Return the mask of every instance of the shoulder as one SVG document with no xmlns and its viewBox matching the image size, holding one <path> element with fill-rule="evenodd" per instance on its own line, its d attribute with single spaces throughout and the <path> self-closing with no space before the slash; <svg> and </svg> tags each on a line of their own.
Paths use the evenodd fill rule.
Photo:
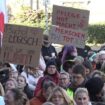
<svg viewBox="0 0 105 105">
<path fill-rule="evenodd" d="M 30 105 L 42 105 L 42 102 L 37 98 L 35 97 L 30 100 Z"/>
</svg>

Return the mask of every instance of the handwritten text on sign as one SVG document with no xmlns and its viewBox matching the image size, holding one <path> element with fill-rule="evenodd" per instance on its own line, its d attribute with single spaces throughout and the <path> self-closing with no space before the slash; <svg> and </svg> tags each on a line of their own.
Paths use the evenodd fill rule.
<svg viewBox="0 0 105 105">
<path fill-rule="evenodd" d="M 63 44 L 63 45 L 67 44 L 71 44 L 76 46 L 77 47 L 83 48 L 85 44 L 84 45 L 86 37 L 86 33 L 82 31 L 79 31 L 71 29 L 64 28 L 62 27 L 52 26 L 50 32 L 50 36 L 51 34 L 50 39 L 53 43 Z"/>
<path fill-rule="evenodd" d="M 62 27 L 74 29 L 78 29 L 87 30 L 89 17 L 89 11 L 85 10 L 76 9 L 68 7 L 56 6 L 55 4 L 53 7 L 52 23 L 54 25 L 61 26 Z"/>
<path fill-rule="evenodd" d="M 37 66 L 39 61 L 40 51 L 42 43 L 42 37 L 43 39 L 42 33 L 43 33 L 42 29 L 38 28 L 28 27 L 24 26 L 12 25 L 6 24 L 5 27 L 4 37 L 3 41 L 3 45 L 2 50 L 1 57 L 4 62 L 9 62 L 25 65 L 33 66 L 33 67 Z"/>
</svg>

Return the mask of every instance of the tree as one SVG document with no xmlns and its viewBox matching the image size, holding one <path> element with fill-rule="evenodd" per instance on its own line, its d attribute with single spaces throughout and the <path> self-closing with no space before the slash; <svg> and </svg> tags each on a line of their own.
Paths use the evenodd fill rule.
<svg viewBox="0 0 105 105">
<path fill-rule="evenodd" d="M 44 29 L 45 27 L 45 15 L 43 10 L 37 10 L 39 11 L 33 10 L 29 7 L 22 6 L 20 10 L 17 14 L 15 14 L 10 18 L 9 23 L 15 24 L 26 25 L 27 26 L 40 27 Z"/>
<path fill-rule="evenodd" d="M 101 43 L 99 44 L 105 43 L 105 24 L 98 24 L 94 25 L 90 25 L 88 29 L 88 40 L 86 40 L 90 43 L 96 43 L 94 44 Z"/>
</svg>

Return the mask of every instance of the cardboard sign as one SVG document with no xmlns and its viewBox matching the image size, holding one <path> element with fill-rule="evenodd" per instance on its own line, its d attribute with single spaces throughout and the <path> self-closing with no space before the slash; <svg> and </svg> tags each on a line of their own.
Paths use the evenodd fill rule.
<svg viewBox="0 0 105 105">
<path fill-rule="evenodd" d="M 51 42 L 59 44 L 64 44 L 62 45 L 68 44 L 73 45 L 80 48 L 84 48 L 85 44 L 86 36 L 86 32 L 79 30 L 70 29 L 61 27 L 57 26 L 59 27 L 55 26 L 52 26 L 50 32 L 50 38 Z"/>
<path fill-rule="evenodd" d="M 51 42 L 59 44 L 63 44 L 63 45 L 67 44 L 71 44 L 77 46 L 75 47 L 83 48 L 85 45 L 86 37 L 87 37 L 86 35 L 88 27 L 89 15 L 89 11 L 85 10 L 78 9 L 67 7 L 58 6 L 54 5 L 53 8 L 52 21 L 52 25 L 56 25 L 54 26 L 52 26 L 51 29 L 50 33 L 51 37 L 50 35 L 51 39 L 50 37 Z"/>
<path fill-rule="evenodd" d="M 52 20 L 52 24 L 55 25 L 63 27 L 72 29 L 76 29 L 87 30 L 89 18 L 89 11 L 88 10 L 84 10 L 78 9 L 67 7 L 58 6 L 54 5 L 53 8 Z"/>
<path fill-rule="evenodd" d="M 42 44 L 43 34 L 42 36 L 43 30 L 39 28 L 37 28 L 24 26 L 14 25 L 6 24 L 5 27 L 3 42 L 3 44 L 1 52 L 1 57 L 0 59 L 4 62 L 9 62 L 18 64 L 31 66 L 34 67 L 38 65 L 39 61 L 40 52 Z"/>
</svg>

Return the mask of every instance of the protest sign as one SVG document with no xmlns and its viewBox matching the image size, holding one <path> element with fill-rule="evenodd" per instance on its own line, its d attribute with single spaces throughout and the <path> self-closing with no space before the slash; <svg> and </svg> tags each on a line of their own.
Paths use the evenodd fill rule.
<svg viewBox="0 0 105 105">
<path fill-rule="evenodd" d="M 88 10 L 74 9 L 76 8 L 66 7 L 58 6 L 54 5 L 53 8 L 52 21 L 52 25 L 56 25 L 54 26 L 52 26 L 50 31 L 51 39 L 50 37 L 51 42 L 59 44 L 71 44 L 77 46 L 75 47 L 83 48 L 85 45 L 86 38 L 88 26 L 89 16 L 89 12 Z"/>
<path fill-rule="evenodd" d="M 69 7 L 58 6 L 54 5 L 53 8 L 52 20 L 52 24 L 55 25 L 67 28 L 76 29 L 87 30 L 88 26 L 89 16 L 89 11 L 87 10 L 77 9 Z"/>
<path fill-rule="evenodd" d="M 70 44 L 80 48 L 84 48 L 85 44 L 86 34 L 86 32 L 79 30 L 70 29 L 57 26 L 51 26 L 50 34 L 50 38 L 51 42 L 65 45 L 66 44 Z"/>
<path fill-rule="evenodd" d="M 0 59 L 4 62 L 9 62 L 18 64 L 31 66 L 34 67 L 38 65 L 39 61 L 40 52 L 42 44 L 43 37 L 42 33 L 43 35 L 43 30 L 39 28 L 30 27 L 24 26 L 14 25 L 6 24 L 5 27 L 4 33 L 3 44 L 1 52 L 1 57 Z"/>
</svg>

